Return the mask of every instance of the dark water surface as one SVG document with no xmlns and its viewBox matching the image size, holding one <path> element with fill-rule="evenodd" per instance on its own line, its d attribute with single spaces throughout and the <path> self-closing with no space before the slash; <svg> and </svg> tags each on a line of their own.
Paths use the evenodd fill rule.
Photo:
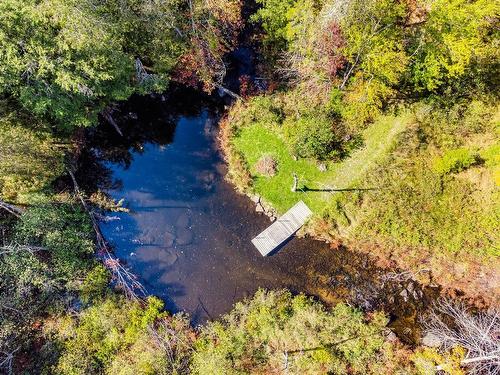
<svg viewBox="0 0 500 375">
<path fill-rule="evenodd" d="M 369 257 L 342 249 L 333 249 L 326 243 L 309 239 L 294 238 L 275 255 L 263 258 L 251 243 L 251 239 L 271 223 L 266 216 L 256 213 L 254 204 L 247 198 L 238 194 L 224 179 L 225 167 L 217 147 L 216 139 L 219 114 L 222 110 L 209 99 L 181 90 L 172 93 L 169 98 L 135 98 L 122 107 L 116 119 L 125 134 L 123 138 L 117 136 L 109 125 L 102 123 L 90 143 L 97 146 L 85 154 L 81 173 L 97 187 L 105 188 L 116 200 L 122 199 L 131 212 L 108 214 L 113 220 L 101 225 L 106 237 L 115 248 L 115 252 L 140 278 L 148 292 L 164 299 L 169 310 L 189 312 L 195 325 L 214 318 L 230 310 L 235 302 L 253 294 L 259 288 L 286 288 L 316 296 L 328 303 L 347 300 L 367 310 L 383 308 L 391 314 L 395 330 L 410 341 L 417 335 L 416 318 L 427 305 L 429 292 L 423 291 L 416 284 L 409 285 L 387 281 L 382 270 L 375 267 Z M 94 172 L 98 178 L 89 178 Z"/>
</svg>

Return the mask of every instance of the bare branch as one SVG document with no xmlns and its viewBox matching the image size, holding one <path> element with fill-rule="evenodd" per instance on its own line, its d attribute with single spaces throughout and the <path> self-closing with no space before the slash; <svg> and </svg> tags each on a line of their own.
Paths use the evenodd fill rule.
<svg viewBox="0 0 500 375">
<path fill-rule="evenodd" d="M 113 126 L 119 135 L 123 137 L 123 134 L 117 123 L 115 121 L 112 116 L 112 109 L 108 107 L 102 112 L 103 117 Z"/>
<path fill-rule="evenodd" d="M 11 214 L 19 218 L 22 215 L 23 211 L 22 209 L 14 205 L 10 204 L 7 203 L 1 200 L 0 201 L 0 208 L 4 209 L 5 210 Z"/>
<path fill-rule="evenodd" d="M 462 361 L 462 365 L 468 369 L 471 374 L 500 374 L 500 315 L 497 310 L 492 313 L 480 312 L 474 315 L 470 314 L 463 303 L 456 303 L 443 299 L 437 303 L 429 318 L 424 324 L 427 333 L 437 337 L 440 341 L 442 349 L 449 350 L 458 346 L 464 348 L 467 352 L 466 358 Z"/>
<path fill-rule="evenodd" d="M 112 278 L 115 283 L 117 288 L 123 291 L 127 298 L 135 300 L 139 300 L 139 294 L 146 296 L 146 291 L 142 284 L 138 280 L 137 276 L 128 270 L 112 253 L 100 229 L 97 218 L 96 213 L 92 211 L 85 200 L 83 195 L 80 190 L 73 172 L 68 167 L 68 172 L 73 182 L 75 194 L 79 199 L 83 207 L 90 217 L 96 237 L 96 242 L 98 254 L 103 257 L 103 263 L 112 272 Z"/>
<path fill-rule="evenodd" d="M 11 244 L 12 245 L 8 245 L 0 246 L 0 256 L 11 254 L 13 254 L 23 252 L 28 252 L 32 254 L 36 252 L 46 250 L 45 248 L 36 246 L 25 245 Z"/>
<path fill-rule="evenodd" d="M 215 83 L 215 86 L 225 94 L 229 95 L 234 98 L 238 100 L 242 100 L 242 97 L 230 90 L 222 86 L 221 84 Z"/>
<path fill-rule="evenodd" d="M 184 352 L 193 350 L 191 343 L 184 340 L 180 337 L 178 330 L 173 329 L 171 324 L 172 318 L 168 317 L 158 321 L 153 325 L 148 326 L 149 333 L 153 339 L 154 344 L 163 351 L 168 359 L 168 363 L 170 364 L 169 373 L 183 373 L 183 370 L 187 370 L 189 366 L 189 357 L 184 354 Z"/>
<path fill-rule="evenodd" d="M 14 354 L 21 348 L 19 347 L 14 350 L 10 352 L 1 351 L 0 354 L 0 369 L 4 370 L 6 374 L 10 375 L 13 374 L 13 364 Z"/>
</svg>

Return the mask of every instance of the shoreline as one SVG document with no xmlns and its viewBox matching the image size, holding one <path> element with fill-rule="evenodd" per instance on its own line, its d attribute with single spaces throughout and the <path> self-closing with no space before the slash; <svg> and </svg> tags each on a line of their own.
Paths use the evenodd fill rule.
<svg viewBox="0 0 500 375">
<path fill-rule="evenodd" d="M 421 263 L 423 267 L 417 268 L 410 266 L 406 259 L 400 256 L 401 251 L 409 253 L 412 249 L 373 242 L 356 240 L 335 236 L 328 232 L 331 226 L 316 215 L 298 231 L 297 236 L 310 238 L 328 243 L 332 248 L 345 247 L 349 252 L 368 255 L 374 258 L 376 266 L 395 274 L 399 274 L 419 283 L 425 287 L 439 287 L 441 297 L 464 300 L 467 304 L 475 308 L 482 309 L 496 308 L 500 306 L 500 291 L 498 287 L 488 287 L 490 283 L 500 285 L 499 276 L 494 265 L 489 268 L 489 272 L 480 271 L 472 283 L 470 277 L 470 270 L 464 272 L 460 278 L 453 278 L 453 274 L 434 273 L 429 261 L 438 261 L 443 269 L 448 269 L 452 261 L 441 256 L 432 258 L 432 249 L 426 249 L 425 256 L 415 260 L 415 263 Z M 270 217 L 271 222 L 276 219 L 277 211 L 265 198 L 253 192 L 251 183 L 252 177 L 243 157 L 231 143 L 234 136 L 234 130 L 231 125 L 231 112 L 242 102 L 235 102 L 227 111 L 224 117 L 220 119 L 217 143 L 228 169 L 225 178 L 234 188 L 236 192 L 245 196 L 256 204 L 256 211 Z M 500 268 L 500 260 L 495 262 Z M 246 182 L 247 186 L 237 182 Z M 487 283 L 485 288 L 483 280 Z"/>
</svg>

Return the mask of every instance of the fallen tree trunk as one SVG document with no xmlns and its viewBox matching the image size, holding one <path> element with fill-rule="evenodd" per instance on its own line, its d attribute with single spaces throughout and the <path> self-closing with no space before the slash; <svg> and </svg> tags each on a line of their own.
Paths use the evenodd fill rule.
<svg viewBox="0 0 500 375">
<path fill-rule="evenodd" d="M 215 84 L 215 88 L 216 87 L 222 92 L 234 98 L 235 99 L 240 100 L 244 99 L 241 96 L 223 86 L 219 84 Z"/>
<path fill-rule="evenodd" d="M 461 361 L 460 364 L 465 367 L 480 362 L 484 363 L 486 364 L 484 365 L 489 367 L 491 362 L 495 361 L 498 363 L 500 360 L 500 355 L 491 355 L 487 356 L 484 356 L 472 358 L 468 358 Z M 447 367 L 443 365 L 439 365 L 435 367 L 437 371 L 442 371 Z"/>
<path fill-rule="evenodd" d="M 21 245 L 13 244 L 15 245 L 10 245 L 0 246 L 0 256 L 5 255 L 13 254 L 21 252 L 28 252 L 32 254 L 33 254 L 39 251 L 45 251 L 46 249 L 47 248 L 36 246 L 25 245 Z"/>
<path fill-rule="evenodd" d="M 19 217 L 22 215 L 23 211 L 21 208 L 11 204 L 9 204 L 1 200 L 0 201 L 0 208 L 4 209 L 5 210 L 11 214 L 17 217 Z"/>
<path fill-rule="evenodd" d="M 96 236 L 96 242 L 98 253 L 103 259 L 104 264 L 112 274 L 112 278 L 116 284 L 117 288 L 123 291 L 127 298 L 135 300 L 140 300 L 139 294 L 146 296 L 146 291 L 142 284 L 138 280 L 137 276 L 124 267 L 120 260 L 113 255 L 111 250 L 101 231 L 96 217 L 96 213 L 90 208 L 85 200 L 83 195 L 80 190 L 73 172 L 68 167 L 68 172 L 73 182 L 75 195 L 78 197 L 84 209 L 90 217 L 93 229 Z"/>
<path fill-rule="evenodd" d="M 112 114 L 112 109 L 110 108 L 106 108 L 102 113 L 103 117 L 113 126 L 118 133 L 119 135 L 123 137 L 123 134 L 121 130 L 115 120 L 113 119 Z"/>
</svg>

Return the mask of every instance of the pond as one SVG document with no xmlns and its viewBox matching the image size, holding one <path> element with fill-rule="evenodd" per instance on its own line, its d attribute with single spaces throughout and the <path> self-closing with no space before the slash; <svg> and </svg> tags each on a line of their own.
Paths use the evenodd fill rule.
<svg viewBox="0 0 500 375">
<path fill-rule="evenodd" d="M 334 248 L 327 243 L 310 239 L 294 238 L 272 257 L 262 257 L 250 240 L 270 224 L 269 218 L 255 211 L 255 204 L 248 198 L 238 194 L 224 178 L 226 169 L 217 145 L 218 120 L 225 109 L 220 99 L 208 97 L 186 89 L 173 89 L 167 96 L 135 97 L 120 106 L 115 117 L 125 136 L 119 137 L 108 123 L 103 123 L 90 135 L 87 143 L 93 147 L 82 151 L 79 178 L 84 181 L 86 190 L 104 189 L 116 200 L 122 199 L 129 212 L 109 213 L 107 221 L 102 223 L 102 231 L 113 246 L 116 254 L 138 276 L 148 292 L 164 299 L 167 309 L 173 312 L 184 311 L 190 314 L 193 324 L 199 324 L 229 311 L 235 302 L 252 295 L 258 288 L 287 288 L 296 293 L 302 292 L 319 298 L 328 304 L 346 300 L 366 310 L 383 308 L 390 314 L 393 327 L 400 337 L 412 343 L 419 336 L 418 318 L 437 294 L 437 289 L 423 289 L 412 281 L 393 280 L 387 276 L 387 272 L 376 267 L 371 257 L 342 248 Z"/>
</svg>

